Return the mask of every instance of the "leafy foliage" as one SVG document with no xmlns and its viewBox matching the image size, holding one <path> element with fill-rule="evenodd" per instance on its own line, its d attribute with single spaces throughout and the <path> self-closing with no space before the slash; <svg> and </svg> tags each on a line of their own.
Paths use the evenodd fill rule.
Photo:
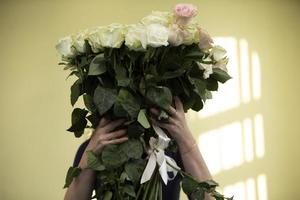
<svg viewBox="0 0 300 200">
<path fill-rule="evenodd" d="M 202 51 L 197 44 L 173 46 L 150 47 L 144 52 L 140 52 L 131 50 L 123 44 L 120 48 L 103 48 L 99 53 L 93 53 L 87 41 L 86 53 L 79 54 L 65 62 L 66 68 L 72 71 L 67 78 L 74 75 L 78 78 L 72 85 L 70 98 L 72 107 L 82 97 L 86 109 L 74 108 L 72 115 L 72 126 L 66 130 L 74 133 L 75 137 L 81 137 L 86 127 L 96 128 L 100 119 L 106 114 L 113 119 L 123 117 L 127 119 L 128 134 L 130 138 L 127 142 L 117 145 L 107 145 L 99 156 L 88 151 L 88 167 L 96 171 L 99 184 L 94 198 L 105 200 L 114 199 L 118 200 L 149 199 L 162 199 L 162 188 L 161 181 L 157 168 L 150 181 L 140 186 L 139 180 L 146 165 L 146 147 L 150 137 L 154 135 L 154 131 L 148 120 L 148 108 L 154 106 L 160 109 L 159 120 L 164 120 L 168 118 L 167 108 L 174 105 L 174 95 L 178 96 L 182 102 L 186 113 L 190 109 L 197 111 L 202 109 L 206 100 L 212 98 L 212 91 L 218 91 L 218 83 L 224 83 L 231 78 L 226 71 L 218 68 L 213 68 L 213 72 L 208 79 L 204 78 L 204 69 L 200 67 L 199 63 L 208 63 L 203 59 L 209 57 L 209 52 Z M 209 192 L 216 200 L 229 199 L 215 191 L 217 185 L 214 181 L 198 182 L 188 175 L 183 173 L 182 185 L 184 192 L 193 199 L 204 199 L 204 192 Z M 80 173 L 80 168 L 71 167 L 68 171 L 64 188 L 68 187 L 74 177 Z M 176 143 L 172 144 L 172 149 L 176 149 Z"/>
</svg>

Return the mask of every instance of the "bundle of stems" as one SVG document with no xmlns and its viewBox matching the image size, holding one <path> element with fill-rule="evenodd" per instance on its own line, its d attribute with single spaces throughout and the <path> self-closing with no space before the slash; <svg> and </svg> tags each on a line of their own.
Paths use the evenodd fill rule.
<svg viewBox="0 0 300 200">
<path fill-rule="evenodd" d="M 155 170 L 156 171 L 154 171 L 150 180 L 140 186 L 139 190 L 136 197 L 136 200 L 162 200 L 162 180 L 157 166 Z"/>
</svg>

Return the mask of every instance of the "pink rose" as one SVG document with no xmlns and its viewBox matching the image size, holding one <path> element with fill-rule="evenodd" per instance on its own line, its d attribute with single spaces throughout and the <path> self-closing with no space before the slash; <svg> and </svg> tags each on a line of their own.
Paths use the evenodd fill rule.
<svg viewBox="0 0 300 200">
<path fill-rule="evenodd" d="M 213 43 L 214 43 L 213 40 L 206 30 L 202 29 L 203 28 L 198 27 L 199 33 L 199 43 L 198 45 L 200 49 L 207 49 L 211 48 Z"/>
<path fill-rule="evenodd" d="M 176 23 L 180 25 L 187 25 L 193 17 L 197 15 L 198 12 L 197 7 L 191 4 L 177 4 L 174 8 L 173 12 L 175 17 L 176 17 Z"/>
</svg>

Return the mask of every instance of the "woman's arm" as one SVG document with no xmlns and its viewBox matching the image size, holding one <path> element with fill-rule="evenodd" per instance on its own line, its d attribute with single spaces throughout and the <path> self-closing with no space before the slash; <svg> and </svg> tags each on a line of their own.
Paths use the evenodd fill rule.
<svg viewBox="0 0 300 200">
<path fill-rule="evenodd" d="M 86 151 L 88 150 L 85 150 L 80 161 L 78 166 L 82 169 L 81 173 L 75 178 L 74 178 L 72 182 L 68 188 L 65 195 L 64 200 L 89 200 L 92 195 L 92 192 L 94 188 L 96 173 L 94 170 L 86 168 L 87 164 L 87 158 Z"/>
<path fill-rule="evenodd" d="M 83 154 L 79 163 L 79 166 L 82 170 L 80 174 L 75 178 L 74 178 L 72 182 L 68 188 L 65 194 L 64 200 L 90 200 L 95 184 L 96 177 L 96 173 L 94 170 L 87 168 L 87 151 L 92 151 L 96 155 L 100 154 L 105 146 L 109 144 L 118 144 L 127 141 L 128 137 L 123 135 L 127 132 L 126 128 L 111 132 L 109 132 L 113 130 L 124 122 L 125 122 L 125 119 L 120 119 L 112 121 L 104 117 L 102 117 L 98 126 L 93 133 L 91 138 Z"/>
<path fill-rule="evenodd" d="M 167 111 L 170 115 L 169 119 L 167 123 L 159 121 L 154 117 L 151 117 L 151 121 L 155 124 L 167 130 L 169 134 L 173 137 L 178 145 L 184 168 L 186 172 L 190 173 L 193 177 L 199 181 L 205 181 L 213 178 L 212 177 L 204 160 L 198 147 L 197 143 L 188 127 L 185 117 L 183 106 L 181 100 L 177 97 L 175 97 L 175 103 L 176 109 L 171 106 Z M 149 109 L 154 116 L 158 116 L 159 112 L 156 108 Z M 211 200 L 214 198 L 207 194 L 206 193 L 205 200 Z"/>
</svg>

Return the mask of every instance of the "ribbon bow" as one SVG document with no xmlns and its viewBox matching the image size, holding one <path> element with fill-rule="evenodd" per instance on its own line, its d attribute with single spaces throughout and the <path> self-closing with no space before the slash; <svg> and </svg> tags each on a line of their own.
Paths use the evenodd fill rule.
<svg viewBox="0 0 300 200">
<path fill-rule="evenodd" d="M 168 180 L 173 180 L 177 174 L 178 170 L 180 170 L 180 167 L 178 167 L 175 160 L 170 157 L 166 155 L 164 150 L 168 147 L 170 140 L 170 139 L 164 132 L 161 128 L 155 125 L 152 125 L 154 130 L 158 136 L 158 138 L 151 137 L 149 141 L 150 148 L 148 153 L 149 155 L 149 159 L 146 167 L 141 178 L 141 184 L 142 184 L 148 181 L 151 177 L 155 169 L 157 163 L 159 166 L 159 172 L 165 185 L 167 185 Z M 168 175 L 168 172 L 170 172 L 173 174 L 173 178 Z"/>
</svg>

